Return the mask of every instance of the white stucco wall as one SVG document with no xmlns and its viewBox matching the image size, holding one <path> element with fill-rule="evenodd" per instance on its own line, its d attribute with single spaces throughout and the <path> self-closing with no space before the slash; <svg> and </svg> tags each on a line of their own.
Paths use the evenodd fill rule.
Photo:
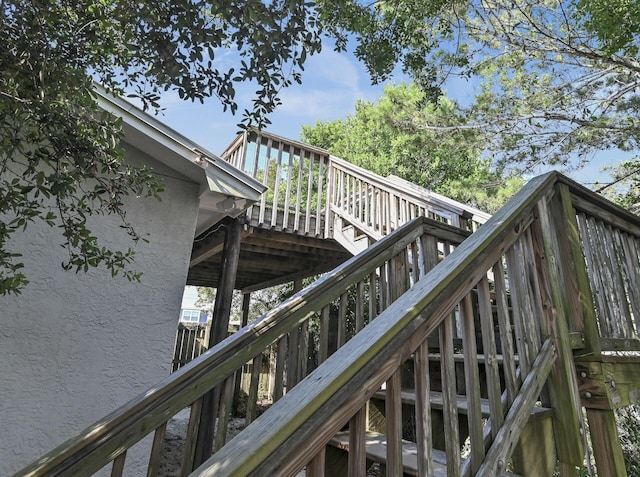
<svg viewBox="0 0 640 477">
<path fill-rule="evenodd" d="M 107 270 L 95 270 L 78 274 L 63 271 L 60 266 L 65 257 L 57 230 L 38 224 L 32 225 L 20 237 L 18 245 L 24 255 L 25 273 L 31 282 L 20 296 L 0 297 L 0 476 L 10 475 L 79 432 L 169 374 L 172 350 L 196 221 L 198 185 L 177 176 L 176 172 L 154 161 L 135 149 L 129 149 L 134 163 L 142 158 L 162 175 L 166 188 L 161 201 L 131 198 L 127 217 L 138 231 L 148 235 L 149 243 L 135 244 L 136 256 L 135 269 L 144 272 L 141 283 L 131 283 L 121 277 L 112 278 Z M 114 217 L 101 217 L 92 230 L 106 245 L 115 244 L 123 249 L 131 245 Z M 145 475 L 131 466 L 140 462 L 139 456 L 127 455 L 129 475 Z"/>
</svg>

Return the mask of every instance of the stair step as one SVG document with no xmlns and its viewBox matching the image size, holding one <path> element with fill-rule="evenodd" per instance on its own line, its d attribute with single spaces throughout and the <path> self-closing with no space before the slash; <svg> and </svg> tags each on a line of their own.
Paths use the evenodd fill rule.
<svg viewBox="0 0 640 477">
<path fill-rule="evenodd" d="M 386 464 L 386 435 L 372 432 L 367 432 L 365 438 L 365 448 L 367 459 L 382 464 Z M 403 440 L 402 444 L 403 456 L 402 454 L 403 468 L 404 475 L 418 476 L 417 455 L 417 444 L 410 441 Z M 432 450 L 434 473 L 434 477 L 447 477 L 446 460 L 446 456 L 445 452 L 435 449 Z M 335 435 L 331 440 L 329 444 L 336 448 L 349 452 L 349 431 L 342 431 Z M 516 477 L 515 474 L 505 472 L 502 476 Z"/>
<path fill-rule="evenodd" d="M 443 392 L 436 391 L 430 391 L 430 404 L 433 409 L 443 410 Z M 415 390 L 406 389 L 401 391 L 401 401 L 405 404 L 415 405 Z M 468 414 L 468 404 L 466 396 L 457 394 L 456 399 L 458 412 L 462 414 Z M 552 409 L 537 406 L 532 409 L 531 415 L 537 418 L 548 417 L 552 416 Z M 490 417 L 490 407 L 489 400 L 485 398 L 480 398 L 482 417 Z M 384 390 L 374 393 L 374 398 L 383 400 L 387 398 Z"/>
</svg>

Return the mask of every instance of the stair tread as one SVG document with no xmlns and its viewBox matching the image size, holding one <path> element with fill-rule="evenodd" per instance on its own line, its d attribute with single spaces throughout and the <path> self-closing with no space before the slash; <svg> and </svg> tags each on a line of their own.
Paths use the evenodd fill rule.
<svg viewBox="0 0 640 477">
<path fill-rule="evenodd" d="M 430 402 L 432 407 L 436 409 L 442 409 L 444 400 L 442 392 L 436 391 L 430 391 Z M 408 404 L 415 405 L 415 390 L 409 389 L 403 389 L 401 392 L 401 399 L 404 404 Z M 465 395 L 457 395 L 456 398 L 458 411 L 463 414 L 468 414 L 468 403 Z M 535 406 L 532 411 L 531 414 L 537 417 L 544 417 L 552 414 L 552 409 L 539 406 Z M 481 398 L 480 400 L 482 416 L 485 417 L 490 417 L 490 405 L 489 400 L 485 398 Z M 375 393 L 375 397 L 379 399 L 386 399 L 386 392 L 382 390 Z"/>
<path fill-rule="evenodd" d="M 386 435 L 372 432 L 367 432 L 365 436 L 365 447 L 367 459 L 383 464 L 386 462 Z M 418 475 L 417 457 L 417 443 L 402 439 L 402 450 L 403 472 L 406 474 L 416 476 Z M 432 449 L 434 477 L 447 477 L 446 458 L 446 452 L 436 449 Z M 330 441 L 330 445 L 348 452 L 349 450 L 349 431 L 342 431 L 335 435 Z M 516 475 L 504 472 L 503 476 L 515 477 Z"/>
</svg>

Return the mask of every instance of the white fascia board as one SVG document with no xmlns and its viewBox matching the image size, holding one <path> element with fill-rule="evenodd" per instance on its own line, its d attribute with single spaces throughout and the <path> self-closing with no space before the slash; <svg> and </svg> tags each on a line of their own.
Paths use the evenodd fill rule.
<svg viewBox="0 0 640 477">
<path fill-rule="evenodd" d="M 257 201 L 266 188 L 263 184 L 234 167 L 122 98 L 110 96 L 100 85 L 95 85 L 98 103 L 103 110 L 123 119 L 123 129 L 126 142 L 150 155 L 155 159 L 200 185 L 200 196 L 202 219 L 201 224 L 227 216 L 236 216 Z M 230 210 L 218 210 L 216 204 L 228 197 L 238 199 L 235 203 L 236 207 Z"/>
</svg>

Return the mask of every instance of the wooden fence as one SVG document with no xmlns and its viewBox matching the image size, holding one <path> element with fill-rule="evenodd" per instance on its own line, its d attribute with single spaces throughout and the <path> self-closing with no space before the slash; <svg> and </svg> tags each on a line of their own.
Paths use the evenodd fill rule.
<svg viewBox="0 0 640 477">
<path fill-rule="evenodd" d="M 199 356 L 207 350 L 207 344 L 211 327 L 210 323 L 205 324 L 201 323 L 187 324 L 180 322 L 177 330 L 174 349 L 171 371 L 172 373 Z"/>
</svg>

